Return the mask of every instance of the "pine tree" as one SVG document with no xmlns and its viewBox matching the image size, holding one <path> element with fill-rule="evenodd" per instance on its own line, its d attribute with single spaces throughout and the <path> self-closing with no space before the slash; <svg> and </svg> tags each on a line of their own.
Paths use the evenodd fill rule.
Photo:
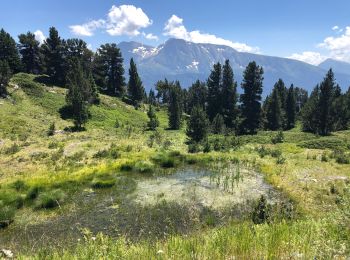
<svg viewBox="0 0 350 260">
<path fill-rule="evenodd" d="M 214 118 L 212 122 L 212 130 L 214 134 L 222 134 L 225 130 L 225 125 L 223 116 L 221 114 L 217 114 Z"/>
<path fill-rule="evenodd" d="M 147 125 L 150 130 L 156 130 L 156 129 L 159 125 L 159 121 L 157 117 L 153 106 L 151 105 L 150 104 L 149 109 L 147 113 L 149 119 L 149 123 L 148 121 Z"/>
<path fill-rule="evenodd" d="M 205 111 L 206 106 L 206 102 L 208 93 L 208 90 L 205 84 L 206 83 L 201 82 L 198 80 L 189 88 L 188 93 L 188 101 L 187 99 L 188 105 L 188 112 L 191 112 L 194 107 L 199 106 Z"/>
<path fill-rule="evenodd" d="M 19 51 L 21 55 L 22 59 L 22 64 L 23 62 L 25 72 L 34 74 L 38 74 L 41 73 L 42 68 L 41 67 L 41 62 L 40 43 L 35 39 L 35 35 L 31 32 L 27 32 L 27 34 L 21 34 L 18 36 L 20 44 L 19 45 Z"/>
<path fill-rule="evenodd" d="M 87 122 L 89 113 L 88 110 L 88 102 L 84 96 L 86 89 L 90 88 L 89 82 L 85 77 L 84 72 L 81 65 L 79 59 L 71 60 L 71 64 L 69 72 L 67 76 L 67 84 L 69 89 L 66 97 L 67 103 L 71 106 L 75 128 L 79 130 L 81 129 L 83 125 Z"/>
<path fill-rule="evenodd" d="M 128 92 L 129 97 L 133 103 L 135 105 L 136 105 L 143 101 L 145 96 L 145 91 L 140 78 L 138 74 L 136 65 L 134 62 L 133 58 L 131 58 L 130 63 L 129 73 Z"/>
<path fill-rule="evenodd" d="M 172 129 L 176 130 L 180 129 L 182 121 L 183 104 L 182 103 L 182 93 L 180 85 L 178 81 L 174 83 L 176 84 L 172 84 L 170 88 L 169 95 L 168 115 L 169 117 L 169 128 Z"/>
<path fill-rule="evenodd" d="M 207 113 L 210 120 L 211 122 L 216 115 L 216 114 L 221 113 L 222 109 L 222 105 L 221 94 L 222 96 L 221 84 L 222 68 L 220 63 L 216 63 L 218 64 L 214 64 L 213 68 L 209 77 L 207 81 L 208 91 L 208 98 L 207 103 L 208 101 Z"/>
<path fill-rule="evenodd" d="M 89 89 L 88 90 L 89 93 L 88 94 L 89 96 L 85 99 L 88 100 L 90 104 L 100 104 L 100 99 L 98 91 L 98 88 L 96 84 L 91 71 L 89 71 L 88 74 Z"/>
<path fill-rule="evenodd" d="M 157 103 L 156 97 L 153 89 L 150 89 L 148 97 L 148 103 L 151 105 L 156 105 Z"/>
<path fill-rule="evenodd" d="M 263 86 L 263 67 L 257 66 L 255 62 L 250 62 L 246 68 L 243 75 L 243 81 L 241 85 L 243 89 L 244 93 L 240 95 L 241 108 L 242 122 L 240 128 L 241 133 L 253 134 L 256 133 L 260 125 L 262 117 L 261 116 L 261 97 Z"/>
<path fill-rule="evenodd" d="M 273 89 L 272 93 L 268 100 L 267 108 L 266 112 L 267 126 L 269 130 L 274 130 L 272 131 L 278 130 L 282 128 L 282 109 L 281 102 L 278 88 L 275 86 Z"/>
<path fill-rule="evenodd" d="M 209 122 L 205 113 L 202 107 L 197 105 L 192 109 L 190 117 L 188 122 L 187 127 L 186 133 L 189 138 L 191 142 L 195 142 L 197 143 L 201 141 L 206 139 L 208 134 L 208 130 Z"/>
<path fill-rule="evenodd" d="M 236 122 L 238 113 L 237 106 L 237 82 L 234 81 L 234 78 L 233 71 L 230 65 L 229 60 L 226 60 L 224 65 L 223 65 L 222 88 L 222 112 L 224 120 L 226 126 L 230 128 L 235 128 L 236 126 Z"/>
<path fill-rule="evenodd" d="M 319 130 L 319 134 L 322 135 L 328 135 L 333 129 L 333 120 L 331 117 L 331 107 L 334 95 L 335 85 L 334 73 L 333 72 L 331 68 L 327 73 L 326 76 L 323 81 L 320 85 L 320 90 L 319 103 L 318 108 L 320 112 Z"/>
<path fill-rule="evenodd" d="M 319 98 L 320 94 L 319 85 L 317 85 L 313 90 L 308 100 L 301 111 L 301 114 L 303 131 L 309 132 L 318 133 L 319 125 L 319 118 L 320 118 L 318 106 L 319 104 Z"/>
<path fill-rule="evenodd" d="M 92 71 L 93 66 L 92 62 L 94 54 L 87 46 L 86 42 L 80 39 L 72 38 L 74 39 L 69 39 L 66 41 L 65 48 L 65 57 L 67 61 L 68 62 L 73 59 L 78 59 L 84 71 Z"/>
<path fill-rule="evenodd" d="M 11 71 L 9 66 L 6 60 L 2 61 L 1 59 L 0 62 L 0 99 L 1 97 L 5 98 L 7 95 L 7 86 L 9 81 L 11 77 Z"/>
<path fill-rule="evenodd" d="M 167 104 L 169 101 L 170 85 L 167 79 L 163 80 L 159 80 L 156 84 L 156 89 L 157 93 L 156 97 L 158 101 L 158 103 Z"/>
<path fill-rule="evenodd" d="M 7 62 L 7 64 L 10 69 L 11 73 L 16 73 L 20 71 L 21 71 L 21 64 L 19 55 L 17 47 L 15 40 L 11 37 L 9 33 L 5 32 L 5 30 L 1 28 L 0 33 L 0 61 Z"/>
<path fill-rule="evenodd" d="M 295 127 L 296 115 L 296 101 L 294 88 L 293 83 L 288 90 L 287 98 L 286 103 L 286 128 L 287 130 L 291 129 Z"/>
<path fill-rule="evenodd" d="M 49 37 L 45 40 L 43 45 L 41 46 L 43 55 L 45 70 L 46 68 L 46 74 L 50 75 L 51 80 L 54 84 L 63 85 L 65 84 L 65 73 L 66 71 L 64 57 L 65 42 L 61 38 L 58 33 L 55 27 L 51 27 L 49 31 Z"/>
<path fill-rule="evenodd" d="M 125 80 L 124 75 L 123 60 L 121 52 L 117 45 L 113 43 L 114 44 L 107 44 L 101 45 L 96 54 L 94 60 L 94 77 L 98 86 L 108 95 L 122 97 L 125 92 Z"/>
</svg>

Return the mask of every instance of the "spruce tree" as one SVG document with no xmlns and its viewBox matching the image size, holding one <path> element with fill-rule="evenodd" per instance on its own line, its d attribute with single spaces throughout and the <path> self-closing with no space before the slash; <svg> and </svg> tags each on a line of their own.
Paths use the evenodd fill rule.
<svg viewBox="0 0 350 260">
<path fill-rule="evenodd" d="M 212 132 L 215 134 L 221 134 L 223 133 L 225 129 L 225 125 L 223 116 L 221 114 L 217 114 L 214 118 L 212 122 Z"/>
<path fill-rule="evenodd" d="M 114 44 L 107 44 L 101 45 L 96 54 L 94 60 L 94 77 L 98 86 L 108 95 L 122 97 L 125 92 L 125 80 L 124 75 L 123 60 L 121 52 L 117 45 L 113 43 Z"/>
<path fill-rule="evenodd" d="M 71 106 L 75 128 L 79 130 L 81 129 L 83 125 L 87 122 L 89 113 L 88 110 L 88 102 L 84 96 L 86 89 L 90 88 L 89 83 L 85 76 L 81 65 L 79 59 L 71 60 L 71 64 L 69 72 L 67 76 L 67 81 L 68 91 L 66 97 L 67 103 Z"/>
<path fill-rule="evenodd" d="M 291 129 L 295 127 L 296 115 L 296 101 L 294 88 L 293 83 L 288 90 L 287 98 L 286 103 L 286 129 Z"/>
<path fill-rule="evenodd" d="M 79 59 L 79 60 L 84 71 L 91 71 L 92 69 L 92 62 L 94 54 L 87 46 L 86 42 L 80 39 L 72 38 L 74 39 L 69 39 L 66 41 L 65 48 L 65 57 L 67 61 L 68 62 L 73 59 Z"/>
<path fill-rule="evenodd" d="M 0 33 L 0 61 L 7 62 L 9 69 L 10 67 L 11 73 L 16 73 L 20 71 L 21 71 L 22 67 L 21 68 L 21 63 L 17 47 L 15 40 L 11 37 L 9 33 L 5 32 L 5 30 L 1 28 Z"/>
<path fill-rule="evenodd" d="M 319 103 L 318 108 L 320 112 L 319 125 L 319 134 L 322 135 L 328 135 L 333 129 L 333 119 L 331 116 L 331 108 L 334 95 L 335 85 L 334 73 L 333 72 L 331 68 L 327 73 L 326 76 L 323 81 L 320 85 L 320 90 Z"/>
<path fill-rule="evenodd" d="M 205 84 L 206 83 L 201 82 L 198 80 L 189 88 L 188 93 L 188 100 L 187 98 L 188 106 L 188 112 L 191 112 L 194 107 L 199 106 L 205 111 L 206 106 L 206 102 L 208 93 L 208 90 Z"/>
<path fill-rule="evenodd" d="M 176 130 L 180 129 L 182 121 L 183 104 L 182 103 L 182 91 L 179 83 L 178 81 L 174 83 L 176 84 L 172 84 L 170 88 L 169 95 L 168 113 L 169 119 L 169 128 L 175 130 Z"/>
<path fill-rule="evenodd" d="M 65 66 L 66 64 L 64 60 L 65 42 L 61 38 L 58 33 L 55 27 L 51 27 L 49 31 L 49 37 L 46 39 L 41 47 L 42 49 L 43 56 L 46 73 L 51 79 L 52 83 L 60 85 L 65 85 L 66 70 Z"/>
<path fill-rule="evenodd" d="M 197 105 L 192 109 L 190 117 L 188 122 L 187 127 L 186 133 L 190 140 L 190 142 L 195 142 L 197 143 L 201 141 L 206 139 L 208 134 L 208 130 L 209 122 L 207 118 L 206 114 L 201 106 Z"/>
<path fill-rule="evenodd" d="M 266 112 L 267 126 L 269 130 L 274 130 L 272 131 L 278 130 L 282 128 L 282 113 L 281 98 L 279 94 L 279 91 L 277 87 L 274 87 L 271 96 L 269 97 Z"/>
<path fill-rule="evenodd" d="M 41 73 L 41 62 L 40 43 L 35 39 L 35 35 L 31 32 L 27 32 L 27 34 L 21 34 L 18 36 L 19 40 L 19 49 L 24 67 L 25 72 L 34 74 L 38 74 Z"/>
<path fill-rule="evenodd" d="M 208 98 L 207 103 L 208 101 L 207 113 L 210 120 L 211 122 L 215 116 L 222 111 L 222 102 L 221 97 L 222 93 L 221 86 L 222 68 L 220 63 L 216 63 L 218 64 L 214 64 L 213 68 L 207 81 L 208 91 Z"/>
<path fill-rule="evenodd" d="M 9 66 L 6 60 L 2 61 L 1 59 L 0 61 L 0 98 L 5 98 L 7 95 L 7 86 L 9 81 L 11 77 L 11 71 Z"/>
<path fill-rule="evenodd" d="M 130 63 L 129 73 L 128 92 L 129 97 L 134 105 L 136 105 L 142 102 L 145 96 L 145 91 L 140 78 L 138 74 L 136 65 L 134 62 L 133 58 L 131 58 Z"/>
<path fill-rule="evenodd" d="M 169 101 L 170 85 L 167 79 L 163 80 L 159 80 L 155 85 L 157 93 L 156 97 L 158 101 L 158 103 L 167 104 Z"/>
<path fill-rule="evenodd" d="M 156 105 L 157 103 L 156 97 L 153 89 L 150 89 L 148 97 L 148 103 L 151 105 Z"/>
<path fill-rule="evenodd" d="M 303 107 L 301 111 L 302 125 L 303 131 L 309 132 L 318 133 L 320 113 L 318 105 L 319 105 L 319 98 L 320 94 L 319 85 L 317 85 L 313 90 L 308 100 Z"/>
<path fill-rule="evenodd" d="M 242 122 L 240 128 L 241 133 L 251 134 L 255 134 L 260 126 L 261 120 L 261 97 L 263 86 L 263 67 L 257 66 L 255 62 L 250 62 L 246 68 L 243 75 L 243 81 L 241 85 L 243 89 L 244 93 L 240 97 Z"/>
<path fill-rule="evenodd" d="M 234 128 L 236 127 L 238 111 L 237 108 L 237 82 L 234 81 L 234 78 L 233 71 L 230 65 L 229 60 L 226 60 L 224 66 L 223 64 L 222 89 L 222 99 L 221 97 L 222 103 L 222 112 L 224 120 L 226 126 L 230 128 Z"/>
<path fill-rule="evenodd" d="M 147 113 L 149 119 L 149 123 L 148 121 L 147 125 L 150 130 L 156 130 L 156 129 L 159 125 L 159 121 L 157 117 L 153 106 L 151 105 L 150 104 L 149 109 Z"/>
</svg>

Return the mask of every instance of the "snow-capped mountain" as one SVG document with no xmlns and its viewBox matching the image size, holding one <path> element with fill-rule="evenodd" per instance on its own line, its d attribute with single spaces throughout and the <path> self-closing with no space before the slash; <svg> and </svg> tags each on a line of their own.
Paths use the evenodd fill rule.
<svg viewBox="0 0 350 260">
<path fill-rule="evenodd" d="M 235 75 L 235 79 L 240 83 L 242 78 L 242 73 L 249 62 L 254 61 L 264 68 L 264 95 L 268 94 L 276 81 L 281 77 L 287 85 L 293 84 L 304 88 L 310 90 L 318 83 L 322 80 L 326 73 L 328 65 L 320 66 L 314 66 L 300 61 L 284 58 L 239 52 L 232 48 L 227 46 L 209 44 L 193 43 L 178 39 L 169 39 L 165 43 L 155 47 L 145 45 L 135 42 L 121 42 L 118 46 L 121 50 L 123 55 L 126 69 L 128 67 L 130 58 L 133 57 L 137 64 L 139 73 L 147 90 L 154 87 L 154 85 L 158 80 L 166 78 L 169 80 L 179 80 L 183 87 L 189 87 L 196 79 L 206 80 L 214 63 L 218 62 L 222 63 L 227 59 L 229 59 Z M 334 68 L 337 81 L 345 90 L 350 84 L 350 74 L 345 74 L 344 71 L 338 71 Z"/>
</svg>

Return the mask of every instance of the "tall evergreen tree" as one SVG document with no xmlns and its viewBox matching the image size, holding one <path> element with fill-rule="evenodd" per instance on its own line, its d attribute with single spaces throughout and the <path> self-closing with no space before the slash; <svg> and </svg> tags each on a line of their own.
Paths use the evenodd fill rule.
<svg viewBox="0 0 350 260">
<path fill-rule="evenodd" d="M 65 74 L 66 70 L 65 66 L 66 64 L 64 60 L 65 41 L 61 39 L 55 27 L 51 27 L 49 30 L 49 36 L 44 42 L 42 46 L 41 45 L 43 56 L 45 69 L 47 74 L 50 76 L 52 82 L 59 85 L 63 85 L 65 82 Z"/>
<path fill-rule="evenodd" d="M 201 106 L 197 105 L 198 106 L 193 107 L 187 126 L 187 128 L 186 133 L 189 138 L 191 142 L 199 142 L 207 138 L 208 132 L 209 121 L 208 120 L 206 114 Z"/>
<path fill-rule="evenodd" d="M 295 127 L 296 115 L 296 101 L 294 88 L 293 83 L 288 90 L 287 98 L 286 103 L 286 129 L 291 129 Z"/>
<path fill-rule="evenodd" d="M 237 106 L 237 83 L 234 79 L 233 71 L 230 65 L 229 60 L 226 60 L 225 63 L 222 68 L 223 73 L 222 80 L 222 99 L 221 97 L 222 103 L 222 112 L 225 124 L 227 127 L 232 128 L 236 127 L 238 113 Z"/>
<path fill-rule="evenodd" d="M 299 113 L 300 113 L 303 107 L 307 101 L 308 99 L 308 92 L 302 88 L 298 87 L 295 87 L 294 92 L 295 90 L 296 104 L 296 112 Z"/>
<path fill-rule="evenodd" d="M 207 81 L 208 91 L 208 98 L 207 103 L 208 101 L 207 113 L 210 120 L 211 122 L 215 116 L 222 111 L 222 102 L 221 97 L 222 93 L 221 86 L 222 68 L 220 63 L 216 63 L 218 64 L 214 64 L 213 68 Z"/>
<path fill-rule="evenodd" d="M 87 47 L 87 43 L 84 41 L 80 39 L 72 38 L 74 39 L 69 39 L 66 41 L 65 48 L 65 56 L 68 63 L 69 61 L 70 60 L 75 59 L 79 59 L 79 60 L 84 71 L 92 71 L 93 67 L 92 65 L 93 57 L 93 52 Z"/>
<path fill-rule="evenodd" d="M 319 133 L 319 134 L 324 135 L 328 135 L 333 129 L 333 119 L 331 116 L 331 110 L 332 102 L 334 97 L 335 83 L 334 74 L 331 68 L 327 73 L 326 76 L 323 81 L 320 85 L 320 90 L 319 105 L 318 107 L 320 112 Z"/>
<path fill-rule="evenodd" d="M 145 97 L 145 91 L 140 78 L 138 74 L 136 65 L 134 62 L 133 58 L 131 58 L 130 63 L 129 73 L 128 92 L 129 97 L 132 101 L 134 105 L 136 105 L 143 101 Z"/>
<path fill-rule="evenodd" d="M 215 134 L 220 134 L 224 133 L 225 129 L 225 125 L 223 116 L 221 114 L 217 114 L 214 118 L 211 125 L 212 125 L 212 132 Z"/>
<path fill-rule="evenodd" d="M 154 90 L 152 89 L 150 89 L 148 97 L 148 103 L 151 105 L 156 105 L 157 103 L 157 102 Z"/>
<path fill-rule="evenodd" d="M 38 74 L 41 73 L 42 68 L 41 67 L 41 62 L 40 43 L 35 39 L 35 35 L 31 32 L 27 32 L 27 34 L 21 34 L 18 36 L 19 40 L 19 51 L 21 55 L 23 65 L 24 65 L 25 72 L 34 74 Z"/>
<path fill-rule="evenodd" d="M 267 124 L 268 129 L 273 130 L 273 131 L 278 130 L 282 128 L 282 112 L 281 97 L 280 97 L 278 88 L 275 86 L 273 89 L 271 96 L 268 98 L 268 102 L 266 110 L 266 114 Z"/>
<path fill-rule="evenodd" d="M 108 95 L 116 96 L 120 97 L 124 95 L 125 91 L 125 80 L 124 75 L 123 60 L 121 52 L 117 45 L 113 43 L 114 44 L 107 44 L 101 45 L 96 54 L 94 60 L 94 77 L 98 86 Z"/>
<path fill-rule="evenodd" d="M 0 33 L 0 61 L 7 62 L 9 69 L 10 67 L 11 73 L 16 73 L 20 71 L 21 69 L 21 64 L 19 55 L 16 43 L 9 33 L 5 32 L 5 30 L 1 28 Z"/>
<path fill-rule="evenodd" d="M 149 119 L 149 123 L 148 121 L 147 125 L 150 130 L 155 130 L 159 125 L 159 121 L 157 117 L 153 106 L 151 105 L 150 104 L 149 109 L 147 113 Z"/>
<path fill-rule="evenodd" d="M 260 125 L 261 121 L 261 97 L 263 86 L 263 67 L 257 66 L 255 62 L 250 62 L 246 68 L 243 75 L 243 81 L 241 85 L 243 89 L 244 93 L 240 95 L 242 123 L 241 122 L 240 131 L 243 133 L 252 134 L 256 133 Z"/>
<path fill-rule="evenodd" d="M 205 84 L 206 83 L 201 82 L 198 80 L 189 88 L 188 93 L 188 110 L 190 110 L 186 112 L 191 112 L 194 107 L 199 106 L 205 111 L 206 106 L 206 102 L 208 93 L 208 90 Z"/>
<path fill-rule="evenodd" d="M 71 60 L 71 64 L 69 72 L 67 75 L 67 79 L 68 91 L 66 97 L 66 101 L 71 107 L 73 115 L 74 124 L 77 129 L 81 129 L 83 125 L 87 122 L 89 113 L 88 110 L 88 102 L 84 96 L 86 89 L 90 88 L 89 83 L 85 76 L 81 65 L 79 59 Z"/>
<path fill-rule="evenodd" d="M 174 85 L 173 83 L 170 88 L 169 95 L 168 113 L 169 119 L 169 128 L 172 129 L 176 130 L 180 129 L 182 121 L 183 106 L 182 101 L 182 92 L 181 87 L 178 81 L 176 81 Z"/>
<path fill-rule="evenodd" d="M 317 85 L 313 90 L 308 100 L 303 107 L 301 111 L 301 114 L 303 131 L 309 132 L 318 133 L 319 123 L 319 119 L 320 117 L 319 112 L 320 112 L 318 108 L 320 92 L 319 85 Z"/>
<path fill-rule="evenodd" d="M 158 101 L 158 103 L 167 104 L 169 101 L 170 85 L 167 79 L 163 80 L 159 80 L 155 85 L 157 93 L 156 97 Z"/>
<path fill-rule="evenodd" d="M 1 59 L 0 61 L 0 99 L 1 97 L 5 98 L 7 95 L 7 86 L 11 76 L 11 71 L 9 66 L 6 60 L 2 61 Z"/>
</svg>

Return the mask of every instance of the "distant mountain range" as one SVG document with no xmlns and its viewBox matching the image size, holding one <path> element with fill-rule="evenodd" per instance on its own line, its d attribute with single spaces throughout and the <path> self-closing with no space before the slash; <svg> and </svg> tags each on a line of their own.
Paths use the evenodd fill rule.
<svg viewBox="0 0 350 260">
<path fill-rule="evenodd" d="M 160 79 L 179 80 L 182 86 L 188 88 L 196 79 L 206 80 L 214 63 L 218 62 L 223 63 L 225 59 L 229 59 L 235 75 L 235 79 L 240 83 L 242 79 L 242 73 L 249 62 L 255 61 L 264 68 L 264 95 L 268 95 L 277 79 L 282 78 L 287 85 L 293 84 L 311 91 L 315 85 L 321 81 L 330 67 L 334 70 L 337 81 L 344 90 L 350 86 L 350 64 L 334 60 L 329 59 L 325 61 L 318 66 L 314 66 L 307 63 L 291 59 L 241 52 L 239 52 L 230 47 L 221 45 L 193 43 L 178 39 L 169 39 L 164 44 L 154 47 L 135 42 L 122 42 L 118 45 L 122 52 L 126 68 L 128 68 L 130 58 L 134 58 L 137 65 L 139 73 L 146 89 L 154 88 L 154 84 Z"/>
</svg>

